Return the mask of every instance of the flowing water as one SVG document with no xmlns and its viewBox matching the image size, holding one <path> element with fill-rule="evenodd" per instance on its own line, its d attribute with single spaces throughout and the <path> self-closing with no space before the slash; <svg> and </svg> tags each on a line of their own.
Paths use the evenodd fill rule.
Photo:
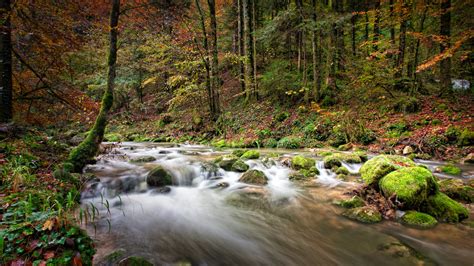
<svg viewBox="0 0 474 266">
<path fill-rule="evenodd" d="M 263 171 L 269 179 L 265 187 L 253 186 L 238 182 L 241 174 L 224 170 L 208 171 L 205 165 L 216 157 L 231 151 L 216 151 L 208 147 L 201 146 L 141 143 L 123 143 L 101 158 L 97 164 L 88 166 L 87 171 L 94 173 L 100 180 L 91 181 L 82 196 L 82 209 L 97 209 L 91 222 L 86 226 L 90 234 L 95 237 L 98 251 L 94 261 L 98 264 L 110 252 L 120 249 L 127 255 L 142 256 L 157 265 L 171 265 L 184 262 L 196 265 L 426 265 L 474 265 L 474 228 L 461 224 L 453 225 L 441 224 L 430 230 L 419 230 L 405 227 L 396 222 L 388 221 L 373 225 L 361 224 L 347 219 L 340 215 L 343 210 L 332 203 L 336 200 L 345 197 L 343 193 L 358 185 L 354 182 L 344 182 L 335 178 L 335 174 L 323 168 L 321 160 L 316 161 L 320 172 L 318 178 L 303 185 L 290 182 L 288 176 L 291 170 L 283 164 L 284 158 L 303 153 L 310 155 L 308 151 L 262 150 L 263 157 L 276 157 L 272 159 L 246 161 L 250 168 Z M 148 172 L 159 164 L 172 173 L 175 184 L 168 193 L 161 193 L 147 186 L 145 179 Z M 151 155 L 157 159 L 147 163 L 131 163 L 130 159 Z M 346 164 L 351 173 L 357 173 L 361 165 Z M 423 161 L 432 169 L 440 163 Z M 473 169 L 462 169 L 467 173 Z"/>
</svg>

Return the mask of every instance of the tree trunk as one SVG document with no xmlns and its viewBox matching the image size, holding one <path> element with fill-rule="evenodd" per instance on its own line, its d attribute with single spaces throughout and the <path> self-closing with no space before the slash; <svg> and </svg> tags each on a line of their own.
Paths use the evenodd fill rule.
<svg viewBox="0 0 474 266">
<path fill-rule="evenodd" d="M 0 26 L 0 122 L 8 122 L 13 118 L 12 101 L 12 54 L 11 31 L 11 19 L 10 21 L 11 11 L 10 0 L 0 0 L 0 21 L 4 21 Z"/>
<path fill-rule="evenodd" d="M 206 72 L 206 78 L 205 83 L 208 96 L 208 100 L 210 115 L 212 117 L 214 117 L 216 112 L 214 102 L 214 97 L 213 88 L 211 82 L 211 72 L 209 58 L 209 52 L 210 54 L 209 47 L 207 33 L 204 13 L 203 12 L 201 7 L 200 0 L 194 0 L 200 17 L 200 24 L 203 37 L 203 47 L 205 51 L 203 57 L 203 61 L 205 66 Z"/>
<path fill-rule="evenodd" d="M 400 79 L 403 75 L 404 59 L 405 55 L 406 41 L 407 21 L 406 14 L 406 6 L 404 0 L 402 0 L 401 5 L 401 19 L 400 26 L 399 43 L 398 56 L 397 60 L 395 77 Z"/>
<path fill-rule="evenodd" d="M 370 24 L 368 12 L 369 10 L 369 6 L 367 2 L 366 1 L 365 18 L 365 33 L 364 37 L 365 43 L 368 44 L 369 41 L 369 22 Z M 369 45 L 367 45 L 367 55 L 368 53 L 369 55 L 370 51 Z"/>
<path fill-rule="evenodd" d="M 239 57 L 239 69 L 240 67 L 239 79 L 242 92 L 245 92 L 246 88 L 245 87 L 245 68 L 244 63 L 242 59 L 245 55 L 244 48 L 245 50 L 244 37 L 244 32 L 243 28 L 244 24 L 243 13 L 243 8 L 242 8 L 244 0 L 237 0 L 238 2 L 238 29 L 239 35 L 238 33 Z"/>
<path fill-rule="evenodd" d="M 210 66 L 211 72 L 211 83 L 213 99 L 213 103 L 215 112 L 212 114 L 212 118 L 215 122 L 220 114 L 220 110 L 219 91 L 220 85 L 218 69 L 218 54 L 217 31 L 217 24 L 215 6 L 215 0 L 208 0 L 208 3 L 210 15 L 210 23 L 211 29 L 210 33 L 212 42 L 212 58 Z"/>
<path fill-rule="evenodd" d="M 336 40 L 337 54 L 336 52 L 337 58 L 336 57 L 337 62 L 337 66 L 338 78 L 340 73 L 340 72 L 344 70 L 344 56 L 345 52 L 344 31 L 344 22 L 340 22 L 336 24 Z M 340 17 L 344 15 L 344 5 L 343 7 L 344 1 L 342 0 L 335 0 L 336 4 L 336 11 Z"/>
<path fill-rule="evenodd" d="M 258 0 L 252 0 L 252 27 L 253 31 L 252 38 L 252 51 L 253 57 L 252 55 L 253 62 L 252 60 L 253 66 L 253 90 L 254 88 L 253 95 L 254 99 L 258 99 L 258 90 L 257 85 L 258 87 L 257 78 L 257 53 L 256 34 L 255 36 L 256 28 L 256 24 L 257 26 L 256 19 L 257 14 L 256 7 L 256 1 Z"/>
<path fill-rule="evenodd" d="M 94 125 L 87 137 L 79 146 L 72 150 L 69 156 L 68 161 L 69 164 L 67 168 L 75 172 L 80 172 L 86 164 L 90 162 L 96 155 L 99 149 L 99 146 L 103 139 L 105 129 L 107 125 L 108 115 L 113 103 L 113 94 L 115 82 L 116 72 L 117 48 L 118 26 L 120 11 L 120 0 L 112 0 L 110 20 L 110 27 L 108 63 L 107 86 L 102 99 L 101 108 Z"/>
<path fill-rule="evenodd" d="M 378 51 L 378 44 L 380 36 L 380 28 L 381 10 L 380 0 L 376 0 L 375 3 L 375 17 L 373 33 L 374 33 L 373 40 L 373 49 L 374 51 Z"/>
<path fill-rule="evenodd" d="M 390 38 L 393 45 L 395 42 L 395 28 L 393 23 L 394 15 L 394 0 L 390 0 L 389 3 L 389 8 L 390 12 L 389 16 L 391 21 L 390 32 Z M 401 0 L 403 1 L 405 0 Z"/>
<path fill-rule="evenodd" d="M 351 33 L 352 33 L 351 37 L 352 55 L 355 56 L 356 56 L 356 36 L 357 30 L 356 26 L 358 17 L 357 11 L 358 13 L 358 4 L 355 3 L 359 0 L 352 0 L 350 1 L 351 5 L 351 11 L 355 13 L 351 16 Z"/>
<path fill-rule="evenodd" d="M 450 48 L 451 21 L 451 0 L 441 0 L 441 11 L 442 13 L 440 21 L 440 35 L 445 38 L 444 42 L 440 44 L 440 52 L 442 53 L 446 51 L 446 50 Z M 451 84 L 451 58 L 449 57 L 440 62 L 440 67 L 441 93 L 447 92 L 451 90 L 452 85 Z"/>
<path fill-rule="evenodd" d="M 318 56 L 319 50 L 317 37 L 318 35 L 318 31 L 317 29 L 313 29 L 312 33 L 312 37 L 311 41 L 312 45 L 312 53 L 313 75 L 313 83 L 314 99 L 315 101 L 319 101 L 320 96 L 320 92 L 318 84 L 318 77 L 320 69 L 319 70 L 320 66 L 318 63 Z M 316 25 L 317 19 L 316 0 L 312 0 L 313 10 L 313 14 L 312 16 L 314 24 Z"/>
<path fill-rule="evenodd" d="M 413 79 L 416 81 L 417 80 L 416 69 L 417 65 L 418 67 L 419 55 L 419 50 L 421 42 L 420 38 L 418 38 L 416 42 L 415 52 L 414 59 L 414 63 L 411 71 Z M 422 17 L 421 19 L 419 32 L 422 33 L 424 30 L 424 26 L 426 18 L 427 12 L 428 12 L 428 8 L 429 7 L 425 6 Z"/>
<path fill-rule="evenodd" d="M 253 65 L 253 42 L 252 35 L 253 31 L 252 22 L 252 0 L 243 0 L 244 29 L 244 33 L 245 47 L 244 51 L 245 53 L 245 72 L 246 94 L 246 101 L 249 101 L 253 99 L 255 88 L 254 90 L 253 77 L 254 72 Z"/>
</svg>

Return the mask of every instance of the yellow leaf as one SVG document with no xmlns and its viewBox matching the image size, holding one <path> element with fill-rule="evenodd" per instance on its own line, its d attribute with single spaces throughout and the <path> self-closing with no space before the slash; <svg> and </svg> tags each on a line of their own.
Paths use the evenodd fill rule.
<svg viewBox="0 0 474 266">
<path fill-rule="evenodd" d="M 54 220 L 52 219 L 48 219 L 43 225 L 42 229 L 43 231 L 47 229 L 47 230 L 51 231 L 54 225 Z"/>
</svg>

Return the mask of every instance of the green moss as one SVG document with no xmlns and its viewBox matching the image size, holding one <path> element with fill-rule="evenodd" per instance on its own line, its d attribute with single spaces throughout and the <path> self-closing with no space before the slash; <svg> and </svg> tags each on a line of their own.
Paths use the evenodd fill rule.
<svg viewBox="0 0 474 266">
<path fill-rule="evenodd" d="M 289 174 L 289 180 L 294 181 L 308 180 L 311 178 L 308 176 L 306 176 L 299 171 L 296 171 Z"/>
<path fill-rule="evenodd" d="M 253 169 L 246 172 L 239 178 L 239 182 L 258 185 L 266 185 L 268 180 L 268 179 L 264 173 L 262 171 Z"/>
<path fill-rule="evenodd" d="M 335 172 L 336 174 L 340 174 L 347 175 L 350 173 L 348 169 L 346 167 L 342 166 L 338 168 L 337 169 Z"/>
<path fill-rule="evenodd" d="M 416 209 L 431 193 L 430 192 L 436 193 L 438 188 L 433 176 L 429 170 L 421 167 L 408 167 L 399 169 L 388 174 L 380 180 L 379 186 L 385 197 L 388 198 L 395 194 L 399 202 L 403 203 L 403 209 Z"/>
<path fill-rule="evenodd" d="M 141 257 L 132 256 L 127 258 L 126 258 L 119 262 L 118 265 L 121 266 L 153 266 L 153 264 L 149 262 L 145 259 Z"/>
<path fill-rule="evenodd" d="M 308 178 L 310 177 L 314 177 L 315 175 L 319 175 L 319 170 L 314 166 L 309 169 L 301 169 L 300 172 L 302 174 L 306 177 Z"/>
<path fill-rule="evenodd" d="M 146 180 L 147 184 L 150 186 L 159 187 L 163 186 L 172 185 L 172 177 L 163 167 L 159 166 L 158 166 L 151 170 L 148 174 Z"/>
<path fill-rule="evenodd" d="M 403 215 L 401 219 L 403 224 L 420 228 L 430 228 L 434 227 L 437 223 L 436 219 L 430 215 L 425 213 L 414 211 L 409 211 Z"/>
<path fill-rule="evenodd" d="M 368 206 L 364 206 L 362 207 L 352 208 L 347 210 L 342 213 L 342 215 L 350 219 L 358 221 L 364 223 L 376 223 L 381 221 L 382 220 L 382 216 L 380 212 L 376 209 L 372 207 Z"/>
<path fill-rule="evenodd" d="M 292 168 L 297 170 L 304 169 L 308 170 L 313 167 L 315 166 L 316 162 L 314 159 L 306 157 L 300 156 L 302 155 L 297 155 L 292 158 L 291 163 Z"/>
<path fill-rule="evenodd" d="M 329 155 L 331 156 L 328 156 L 323 159 L 324 163 L 324 166 L 326 169 L 330 169 L 336 166 L 336 167 L 340 167 L 342 164 L 341 160 L 335 156 L 333 155 Z"/>
<path fill-rule="evenodd" d="M 359 157 L 362 162 L 366 162 L 368 160 L 368 156 L 366 152 L 362 151 L 357 151 L 352 154 L 356 155 L 359 156 Z"/>
<path fill-rule="evenodd" d="M 461 174 L 461 170 L 460 168 L 455 166 L 451 164 L 450 164 L 443 166 L 440 168 L 442 172 L 447 174 L 454 175 L 459 175 Z"/>
<path fill-rule="evenodd" d="M 402 97 L 395 103 L 393 107 L 395 111 L 399 112 L 408 113 L 412 113 L 416 112 L 420 110 L 420 104 L 417 98 L 413 97 Z"/>
<path fill-rule="evenodd" d="M 422 205 L 421 210 L 431 215 L 441 221 L 446 222 L 456 223 L 466 218 L 468 218 L 469 214 L 468 210 L 464 206 L 448 197 L 446 194 L 440 192 L 434 195 L 428 197 L 425 203 Z"/>
<path fill-rule="evenodd" d="M 354 208 L 366 206 L 364 201 L 361 197 L 357 196 L 353 196 L 351 199 L 347 200 L 343 200 L 338 203 L 339 206 L 346 208 Z"/>
<path fill-rule="evenodd" d="M 292 149 L 297 149 L 301 147 L 302 140 L 300 138 L 288 136 L 289 137 L 285 137 L 279 140 L 278 143 L 277 147 L 279 148 Z"/>
<path fill-rule="evenodd" d="M 218 157 L 214 162 L 218 164 L 218 166 L 227 171 L 231 171 L 234 164 L 239 158 L 233 155 L 224 155 L 226 156 Z"/>
<path fill-rule="evenodd" d="M 458 145 L 460 146 L 469 146 L 474 145 L 474 131 L 468 130 L 470 129 L 465 129 L 465 131 L 464 129 L 459 137 L 458 141 Z"/>
<path fill-rule="evenodd" d="M 407 158 L 402 156 L 392 155 L 379 155 L 367 161 L 360 169 L 361 177 L 367 185 L 378 185 L 378 181 L 384 176 L 391 172 L 404 167 L 412 167 L 417 165 L 413 161 Z"/>
<path fill-rule="evenodd" d="M 462 180 L 454 178 L 452 179 L 446 179 L 438 182 L 440 187 L 440 191 L 444 193 L 450 197 L 451 198 L 456 200 L 460 200 L 465 202 L 470 203 L 474 202 L 474 188 L 468 185 L 465 185 Z"/>
<path fill-rule="evenodd" d="M 232 151 L 232 155 L 235 155 L 236 157 L 240 157 L 248 150 L 239 149 L 234 150 Z"/>
<path fill-rule="evenodd" d="M 254 150 L 249 150 L 242 154 L 241 158 L 244 159 L 258 159 L 260 157 L 260 153 L 258 151 Z"/>
<path fill-rule="evenodd" d="M 351 149 L 352 149 L 352 144 L 342 144 L 344 145 L 340 145 L 337 149 L 341 151 L 347 151 Z"/>
<path fill-rule="evenodd" d="M 344 174 L 338 174 L 336 177 L 336 179 L 343 180 L 341 181 L 346 181 L 348 179 L 348 175 Z"/>
<path fill-rule="evenodd" d="M 276 148 L 278 146 L 278 142 L 277 140 L 273 138 L 270 138 L 263 141 L 263 146 L 266 148 Z"/>
<path fill-rule="evenodd" d="M 248 170 L 249 168 L 249 167 L 244 161 L 239 159 L 232 165 L 231 170 L 237 172 L 244 172 Z"/>
<path fill-rule="evenodd" d="M 213 141 L 212 146 L 219 148 L 227 147 L 226 146 L 226 141 L 224 140 L 220 140 L 216 142 L 214 142 Z"/>
</svg>

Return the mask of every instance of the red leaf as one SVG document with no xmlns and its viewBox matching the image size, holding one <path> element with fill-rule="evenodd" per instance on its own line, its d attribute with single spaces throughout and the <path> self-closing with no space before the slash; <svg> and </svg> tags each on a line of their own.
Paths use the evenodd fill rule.
<svg viewBox="0 0 474 266">
<path fill-rule="evenodd" d="M 46 260 L 50 260 L 48 259 L 54 258 L 55 254 L 54 251 L 48 251 L 44 253 L 44 259 Z"/>
</svg>

